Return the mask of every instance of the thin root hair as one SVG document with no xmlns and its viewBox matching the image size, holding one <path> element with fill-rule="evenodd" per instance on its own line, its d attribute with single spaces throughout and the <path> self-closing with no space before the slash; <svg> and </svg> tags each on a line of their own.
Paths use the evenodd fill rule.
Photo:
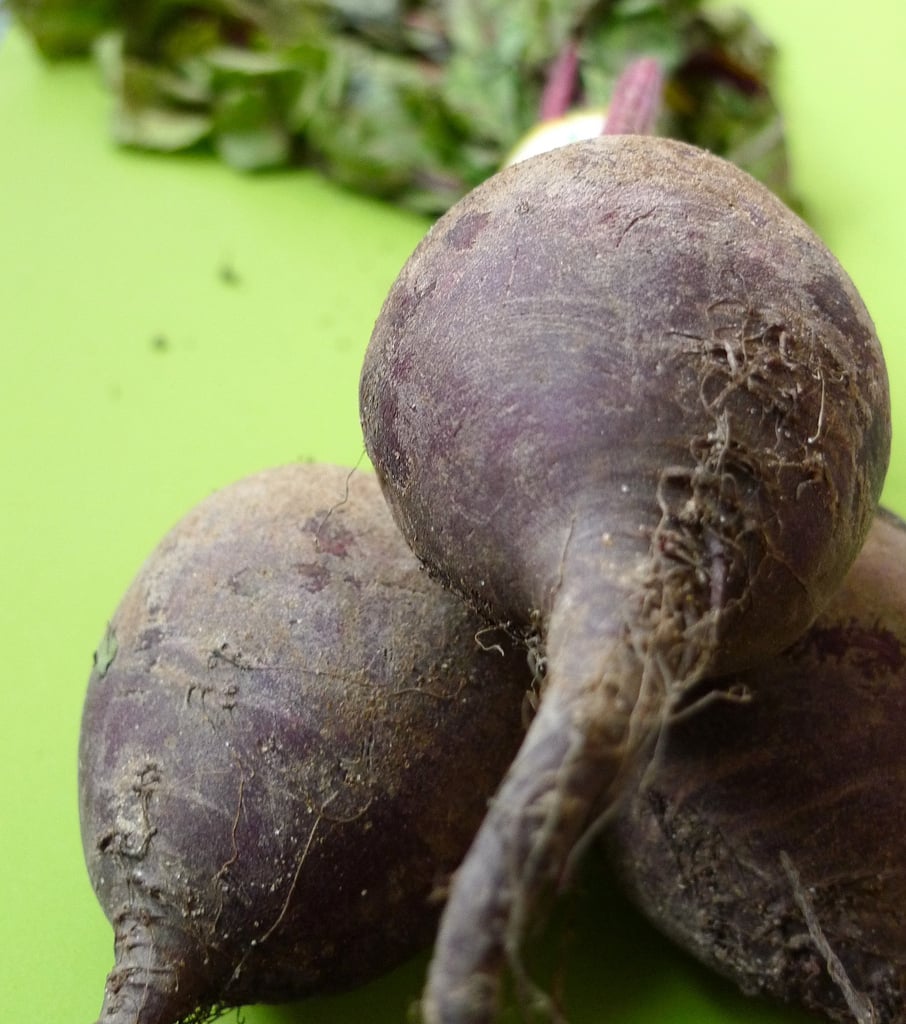
<svg viewBox="0 0 906 1024">
<path fill-rule="evenodd" d="M 346 475 L 344 483 L 344 489 L 343 496 L 326 510 L 315 534 L 315 544 L 316 550 L 320 550 L 320 543 L 321 535 L 332 515 L 350 501 L 349 500 L 350 484 L 353 477 L 359 469 L 367 454 L 364 445 L 356 462 Z"/>
<path fill-rule="evenodd" d="M 482 638 L 486 634 L 494 634 L 498 632 L 498 627 L 494 625 L 488 625 L 478 630 L 474 635 L 474 639 L 479 648 L 485 652 L 494 652 L 503 657 L 505 653 L 503 646 L 499 643 L 486 644 Z"/>
<path fill-rule="evenodd" d="M 804 885 L 792 860 L 786 851 L 781 851 L 779 856 L 781 867 L 791 886 L 793 898 L 804 919 L 809 935 L 824 959 L 830 977 L 838 987 L 857 1024 L 878 1024 L 877 1014 L 869 998 L 854 986 L 841 960 L 830 944 L 819 921 L 812 897 Z"/>
</svg>

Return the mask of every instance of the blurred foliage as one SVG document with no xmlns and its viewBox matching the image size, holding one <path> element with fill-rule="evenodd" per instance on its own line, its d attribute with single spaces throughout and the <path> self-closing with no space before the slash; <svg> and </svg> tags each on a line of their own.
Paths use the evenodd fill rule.
<svg viewBox="0 0 906 1024">
<path fill-rule="evenodd" d="M 617 75 L 635 56 L 654 55 L 666 74 L 665 106 L 659 130 L 724 155 L 760 178 L 792 205 L 782 122 L 770 90 L 774 48 L 745 11 L 708 10 L 697 0 L 198 0 L 8 0 L 14 16 L 49 60 L 92 53 L 114 98 L 113 134 L 124 145 L 166 151 L 206 146 L 243 172 L 297 164 L 315 166 L 344 185 L 435 215 L 496 170 L 536 120 L 548 70 L 567 46 L 576 46 L 580 62 L 575 105 L 605 106 Z"/>
</svg>

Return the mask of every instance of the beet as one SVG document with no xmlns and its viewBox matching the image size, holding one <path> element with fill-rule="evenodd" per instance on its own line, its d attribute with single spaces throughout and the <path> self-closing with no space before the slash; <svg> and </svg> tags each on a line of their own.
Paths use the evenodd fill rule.
<svg viewBox="0 0 906 1024">
<path fill-rule="evenodd" d="M 528 674 L 524 657 L 425 576 L 393 524 L 372 474 L 353 474 L 335 467 L 291 465 L 248 478 L 207 498 L 166 536 L 127 591 L 96 654 L 84 710 L 80 749 L 80 805 L 84 851 L 94 889 L 116 932 L 116 965 L 108 978 L 101 1020 L 106 1024 L 164 1024 L 219 1008 L 347 988 L 380 974 L 431 941 L 440 902 L 431 896 L 460 861 L 523 734 L 520 712 Z"/>
<path fill-rule="evenodd" d="M 765 667 L 720 682 L 720 689 L 749 696 L 746 701 L 714 701 L 666 729 L 656 762 L 647 769 L 606 835 L 606 847 L 632 897 L 661 929 L 706 963 L 736 981 L 744 991 L 798 1003 L 833 1020 L 901 1024 L 906 1021 L 906 765 L 903 743 L 906 713 L 906 524 L 887 515 L 877 518 L 864 549 L 833 602 L 799 641 Z"/>
<path fill-rule="evenodd" d="M 679 142 L 640 136 L 612 136 L 570 145 L 511 166 L 476 189 L 435 224 L 400 273 L 381 310 L 365 358 L 359 395 L 366 446 L 400 529 L 429 569 L 487 617 L 528 638 L 546 672 L 538 713 L 450 892 L 432 962 L 424 1007 L 428 1024 L 477 1024 L 493 1020 L 502 970 L 507 963 L 520 979 L 519 944 L 541 898 L 564 884 L 581 840 L 620 791 L 629 761 L 651 743 L 666 715 L 700 678 L 765 660 L 800 636 L 840 583 L 864 540 L 875 510 L 889 455 L 890 415 L 886 369 L 870 317 L 844 270 L 810 229 L 767 190 L 723 160 Z"/>
</svg>

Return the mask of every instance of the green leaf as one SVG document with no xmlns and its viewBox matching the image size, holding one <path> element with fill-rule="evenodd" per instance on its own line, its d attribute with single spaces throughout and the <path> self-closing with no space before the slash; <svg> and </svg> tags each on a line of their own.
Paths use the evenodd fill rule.
<svg viewBox="0 0 906 1024">
<path fill-rule="evenodd" d="M 238 170 L 245 171 L 259 170 L 286 164 L 290 154 L 291 140 L 280 115 L 279 107 L 266 84 L 260 83 L 253 87 L 233 87 L 218 93 L 212 127 L 216 150 L 226 163 Z"/>
<path fill-rule="evenodd" d="M 109 624 L 94 654 L 93 662 L 95 671 L 100 678 L 104 677 L 115 659 L 118 651 L 118 643 L 114 629 Z"/>
<path fill-rule="evenodd" d="M 112 117 L 112 129 L 114 138 L 122 145 L 168 152 L 175 152 L 193 147 L 209 136 L 212 124 L 211 115 L 193 113 L 166 106 L 148 106 L 134 107 L 121 100 L 115 107 Z"/>
<path fill-rule="evenodd" d="M 286 55 L 276 51 L 251 50 L 233 46 L 219 46 L 206 52 L 206 60 L 212 69 L 250 78 L 255 78 L 286 73 L 292 70 L 292 64 Z"/>
<path fill-rule="evenodd" d="M 14 17 L 31 36 L 42 54 L 49 59 L 56 59 L 87 55 L 94 40 L 116 19 L 117 0 L 85 0 L 79 3 L 72 0 L 7 0 L 7 4 Z"/>
</svg>

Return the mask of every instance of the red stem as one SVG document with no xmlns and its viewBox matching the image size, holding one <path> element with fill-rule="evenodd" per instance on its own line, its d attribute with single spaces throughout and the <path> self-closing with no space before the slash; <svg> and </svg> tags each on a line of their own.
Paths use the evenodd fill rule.
<svg viewBox="0 0 906 1024">
<path fill-rule="evenodd" d="M 635 60 L 625 69 L 616 82 L 604 125 L 603 134 L 652 134 L 661 109 L 663 87 L 663 74 L 655 58 L 646 57 Z"/>
<path fill-rule="evenodd" d="M 601 134 L 649 134 L 653 132 L 661 109 L 663 88 L 663 74 L 656 58 L 642 57 L 631 62 L 616 81 Z M 574 103 L 578 91 L 579 73 L 579 50 L 575 41 L 570 41 L 550 67 L 539 105 L 539 120 L 544 121 L 556 119 L 565 115 Z"/>
<path fill-rule="evenodd" d="M 559 55 L 550 68 L 539 106 L 539 119 L 543 121 L 555 119 L 565 115 L 573 103 L 577 92 L 579 60 L 577 44 L 571 40 Z"/>
</svg>

